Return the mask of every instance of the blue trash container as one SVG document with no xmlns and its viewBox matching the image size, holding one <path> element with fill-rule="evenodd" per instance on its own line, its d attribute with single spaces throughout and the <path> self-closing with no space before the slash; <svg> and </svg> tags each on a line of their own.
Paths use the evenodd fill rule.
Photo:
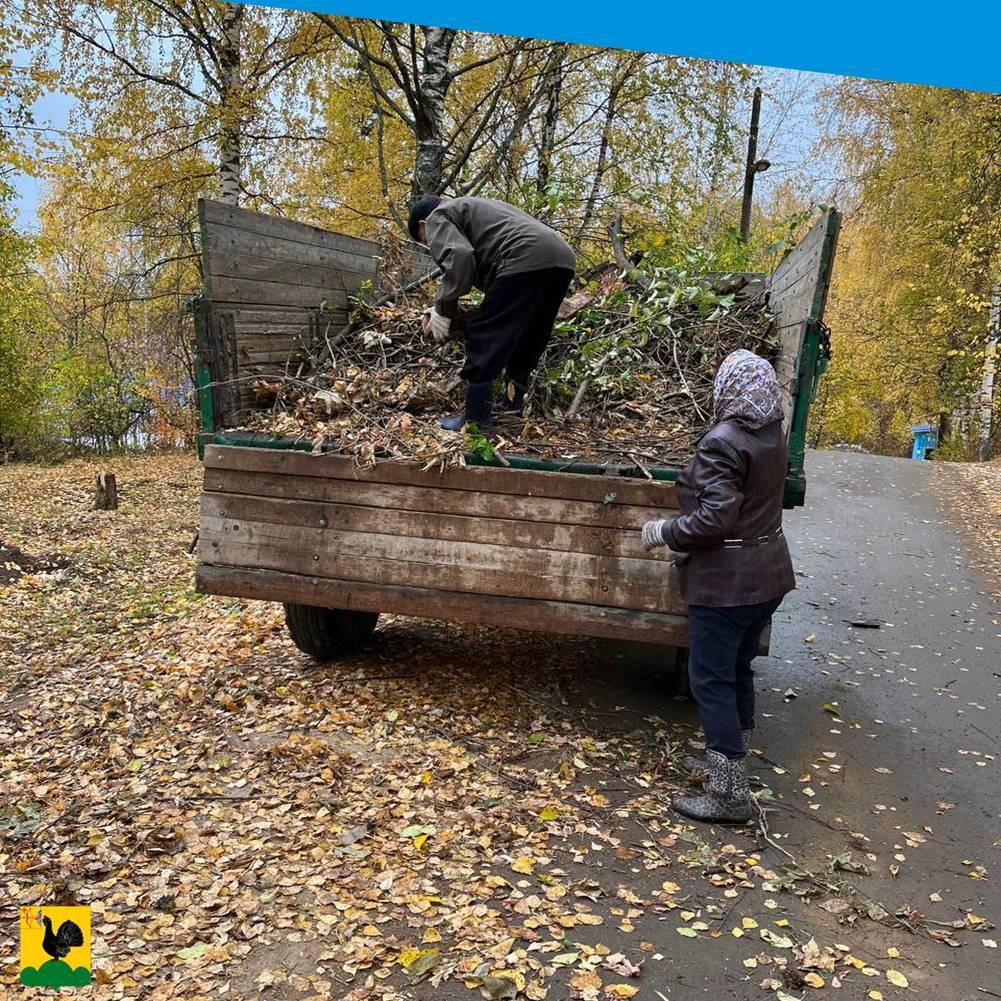
<svg viewBox="0 0 1001 1001">
<path fill-rule="evenodd" d="M 937 431 L 929 424 L 910 426 L 909 430 L 914 439 L 911 456 L 913 460 L 924 460 L 929 452 L 936 448 L 938 444 Z"/>
</svg>

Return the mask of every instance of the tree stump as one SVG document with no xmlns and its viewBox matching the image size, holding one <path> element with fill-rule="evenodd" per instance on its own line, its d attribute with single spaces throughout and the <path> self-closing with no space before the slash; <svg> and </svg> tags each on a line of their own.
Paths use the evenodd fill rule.
<svg viewBox="0 0 1001 1001">
<path fill-rule="evenodd" d="M 115 510 L 118 506 L 118 494 L 115 474 L 107 471 L 97 474 L 95 498 L 95 510 Z"/>
</svg>

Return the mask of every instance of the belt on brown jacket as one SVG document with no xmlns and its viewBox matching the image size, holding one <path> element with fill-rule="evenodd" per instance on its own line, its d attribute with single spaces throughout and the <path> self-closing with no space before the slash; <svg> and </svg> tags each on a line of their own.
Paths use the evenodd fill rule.
<svg viewBox="0 0 1001 1001">
<path fill-rule="evenodd" d="M 769 543 L 783 536 L 783 529 L 780 527 L 773 532 L 767 535 L 749 539 L 725 539 L 721 548 L 741 548 L 761 546 Z"/>
</svg>

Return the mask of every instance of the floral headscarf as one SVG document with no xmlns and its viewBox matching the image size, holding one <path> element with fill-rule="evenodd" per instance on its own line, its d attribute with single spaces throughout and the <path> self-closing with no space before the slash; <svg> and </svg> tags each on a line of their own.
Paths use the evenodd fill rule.
<svg viewBox="0 0 1001 1001">
<path fill-rule="evenodd" d="M 767 360 L 745 349 L 738 349 L 727 356 L 719 368 L 714 381 L 714 418 L 717 423 L 730 419 L 736 419 L 751 430 L 758 429 L 783 418 L 782 393 L 775 370 Z"/>
</svg>

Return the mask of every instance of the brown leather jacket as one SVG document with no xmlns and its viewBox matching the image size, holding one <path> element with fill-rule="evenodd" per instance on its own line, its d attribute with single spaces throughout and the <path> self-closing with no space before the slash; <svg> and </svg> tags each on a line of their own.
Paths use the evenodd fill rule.
<svg viewBox="0 0 1001 1001">
<path fill-rule="evenodd" d="M 681 515 L 663 529 L 663 538 L 672 551 L 687 555 L 678 560 L 681 594 L 688 604 L 729 607 L 762 603 L 782 596 L 796 587 L 787 543 L 781 531 L 783 489 L 787 471 L 787 450 L 781 421 L 751 431 L 734 419 L 716 425 L 702 438 L 690 466 L 679 476 L 677 485 Z"/>
</svg>

